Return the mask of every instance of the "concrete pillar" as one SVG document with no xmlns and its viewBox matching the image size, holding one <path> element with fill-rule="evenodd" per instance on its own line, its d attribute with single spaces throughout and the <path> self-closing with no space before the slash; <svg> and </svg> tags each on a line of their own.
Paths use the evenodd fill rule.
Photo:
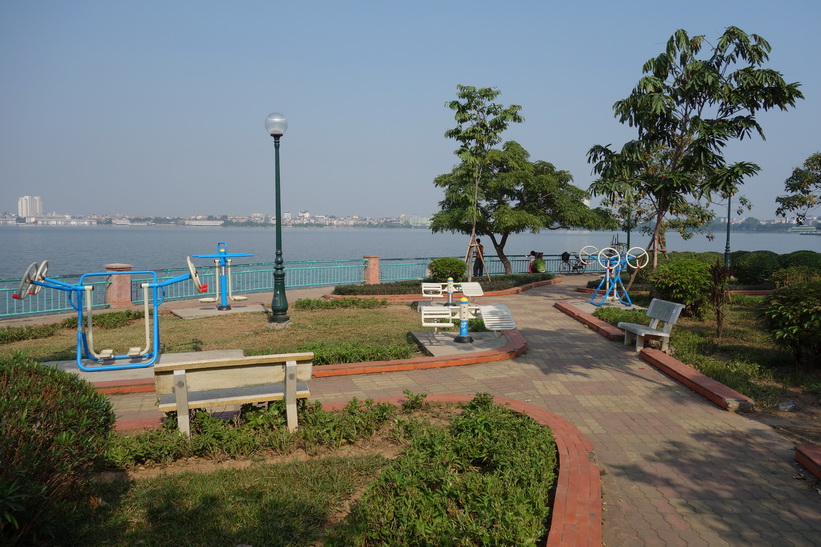
<svg viewBox="0 0 821 547">
<path fill-rule="evenodd" d="M 112 309 L 122 309 L 132 307 L 131 282 L 131 278 L 130 274 L 122 273 L 118 273 L 109 277 L 111 281 L 106 290 L 106 306 Z M 107 264 L 103 266 L 107 272 L 129 272 L 133 269 L 133 265 L 129 264 L 116 264 Z"/>
<path fill-rule="evenodd" d="M 363 258 L 367 261 L 365 266 L 364 275 L 364 284 L 380 284 L 379 271 L 379 256 L 364 256 Z"/>
</svg>

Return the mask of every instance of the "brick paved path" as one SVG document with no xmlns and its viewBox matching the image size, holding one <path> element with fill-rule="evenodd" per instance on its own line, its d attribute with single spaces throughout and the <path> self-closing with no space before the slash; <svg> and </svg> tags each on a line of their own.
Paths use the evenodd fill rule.
<svg viewBox="0 0 821 547">
<path fill-rule="evenodd" d="M 311 382 L 312 400 L 331 402 L 402 395 L 405 388 L 415 393 L 488 393 L 529 402 L 561 415 L 579 428 L 592 441 L 601 470 L 604 506 L 604 541 L 607 546 L 640 545 L 786 545 L 821 546 L 821 495 L 796 478 L 792 444 L 769 428 L 745 417 L 724 411 L 655 370 L 637 357 L 632 349 L 594 334 L 553 307 L 554 301 L 580 297 L 565 283 L 534 289 L 518 295 L 492 298 L 494 303 L 507 303 L 531 349 L 514 360 L 452 368 L 316 379 Z"/>
</svg>

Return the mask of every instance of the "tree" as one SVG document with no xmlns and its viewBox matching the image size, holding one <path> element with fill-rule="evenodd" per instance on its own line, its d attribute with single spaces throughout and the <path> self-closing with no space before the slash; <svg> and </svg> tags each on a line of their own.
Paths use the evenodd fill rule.
<svg viewBox="0 0 821 547">
<path fill-rule="evenodd" d="M 440 203 L 441 210 L 432 216 L 431 229 L 435 232 L 447 231 L 469 233 L 490 238 L 507 274 L 512 273 L 512 268 L 504 250 L 510 235 L 527 231 L 536 233 L 543 229 L 582 227 L 593 229 L 615 228 L 616 224 L 611 214 L 603 209 L 591 210 L 585 203 L 590 197 L 587 192 L 573 185 L 571 174 L 545 161 L 529 162 L 530 154 L 515 141 L 508 141 L 499 149 L 490 149 L 487 154 L 481 184 L 477 189 L 472 168 L 464 163 L 458 165 L 449 173 L 436 178 L 433 184 L 444 189 L 446 197 Z"/>
<path fill-rule="evenodd" d="M 777 197 L 776 202 L 780 205 L 775 213 L 779 216 L 786 217 L 788 213 L 795 213 L 799 225 L 804 224 L 807 215 L 812 209 L 821 205 L 821 151 L 808 157 L 801 168 L 794 169 L 791 175 L 785 182 L 785 190 L 791 194 Z"/>
<path fill-rule="evenodd" d="M 705 58 L 700 57 L 706 42 L 703 35 L 691 37 L 683 30 L 677 30 L 668 41 L 664 52 L 643 64 L 643 76 L 628 97 L 614 104 L 615 117 L 621 122 L 637 128 L 637 139 L 627 142 L 618 153 L 607 146 L 596 145 L 589 150 L 588 158 L 599 178 L 590 187 L 591 193 L 641 206 L 654 221 L 651 243 L 655 267 L 659 250 L 664 250 L 665 221 L 686 236 L 695 228 L 709 221 L 713 215 L 709 207 L 714 194 L 728 199 L 735 195 L 744 178 L 756 174 L 760 167 L 750 162 L 726 163 L 722 151 L 730 140 L 742 140 L 756 133 L 764 137 L 762 128 L 756 119 L 756 113 L 776 108 L 786 110 L 802 97 L 798 83 L 786 83 L 781 73 L 764 67 L 772 47 L 760 36 L 746 33 L 736 27 L 728 27 Z"/>
<path fill-rule="evenodd" d="M 468 208 L 464 211 L 471 224 L 469 248 L 467 259 L 468 264 L 472 261 L 475 248 L 476 228 L 478 213 L 478 194 L 489 151 L 502 141 L 501 134 L 512 123 L 520 123 L 525 120 L 519 113 L 521 106 L 513 105 L 506 107 L 493 102 L 501 92 L 492 88 L 480 88 L 458 85 L 458 100 L 447 102 L 446 106 L 455 112 L 454 117 L 457 123 L 456 127 L 445 132 L 445 137 L 457 140 L 461 144 L 455 153 L 460 159 L 471 179 L 472 185 Z M 470 269 L 467 278 L 471 279 Z"/>
</svg>

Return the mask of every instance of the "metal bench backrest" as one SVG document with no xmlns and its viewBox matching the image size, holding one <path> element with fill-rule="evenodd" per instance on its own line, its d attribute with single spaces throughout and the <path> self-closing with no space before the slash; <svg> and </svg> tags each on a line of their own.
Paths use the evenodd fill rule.
<svg viewBox="0 0 821 547">
<path fill-rule="evenodd" d="M 673 326 L 677 321 L 685 305 L 658 299 L 652 299 L 646 313 L 651 320 L 649 326 L 662 332 L 669 334 Z M 659 328 L 658 323 L 663 322 L 663 327 Z"/>
</svg>

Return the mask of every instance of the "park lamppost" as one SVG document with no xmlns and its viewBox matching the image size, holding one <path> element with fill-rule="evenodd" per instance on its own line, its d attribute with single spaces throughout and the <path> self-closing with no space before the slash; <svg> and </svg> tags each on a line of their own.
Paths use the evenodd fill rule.
<svg viewBox="0 0 821 547">
<path fill-rule="evenodd" d="M 276 252 L 274 274 L 274 291 L 271 307 L 272 311 L 269 322 L 283 324 L 289 321 L 287 313 L 288 305 L 285 290 L 285 275 L 282 254 L 282 241 L 280 183 L 280 172 L 279 157 L 280 139 L 288 127 L 287 120 L 281 113 L 270 113 L 265 120 L 266 131 L 274 138 L 275 154 L 275 197 L 276 207 L 275 211 L 276 219 Z"/>
<path fill-rule="evenodd" d="M 730 245 L 731 223 L 731 200 L 732 194 L 728 194 L 727 197 L 728 202 L 727 209 L 726 241 L 724 256 L 724 267 L 729 269 L 730 265 Z"/>
</svg>

